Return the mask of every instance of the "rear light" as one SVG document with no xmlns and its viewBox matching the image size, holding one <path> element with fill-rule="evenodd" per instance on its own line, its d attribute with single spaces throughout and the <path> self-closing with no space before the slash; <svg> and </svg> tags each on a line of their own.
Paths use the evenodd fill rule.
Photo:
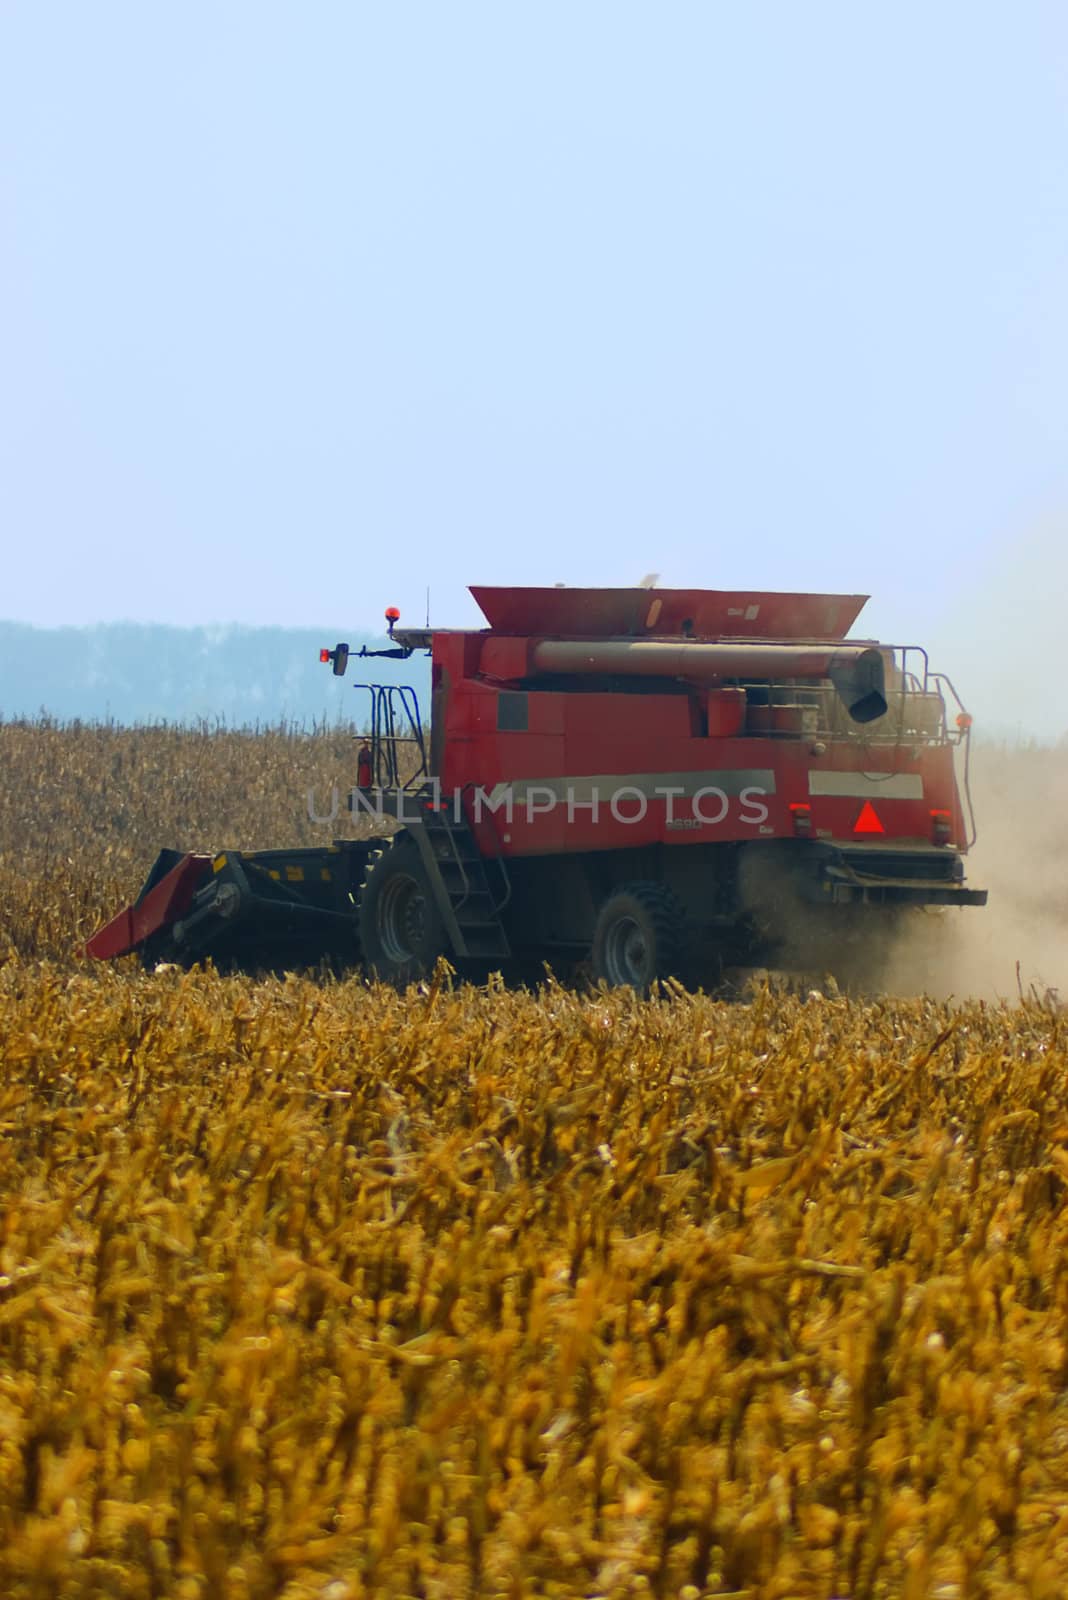
<svg viewBox="0 0 1068 1600">
<path fill-rule="evenodd" d="M 800 803 L 791 803 L 789 807 L 792 816 L 795 834 L 802 836 L 808 836 L 811 832 L 811 808 L 808 804 Z"/>
<path fill-rule="evenodd" d="M 947 810 L 931 810 L 932 841 L 937 845 L 945 845 L 951 841 L 952 831 L 952 813 Z"/>
</svg>

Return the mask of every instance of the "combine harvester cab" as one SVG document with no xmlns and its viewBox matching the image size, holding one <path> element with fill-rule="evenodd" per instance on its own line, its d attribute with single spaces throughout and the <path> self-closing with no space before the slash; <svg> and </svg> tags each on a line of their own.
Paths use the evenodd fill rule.
<svg viewBox="0 0 1068 1600">
<path fill-rule="evenodd" d="M 389 611 L 390 649 L 359 654 L 433 658 L 429 741 L 413 691 L 370 684 L 371 728 L 361 743 L 351 810 L 397 821 L 391 840 L 341 839 L 322 849 L 208 856 L 162 853 L 136 903 L 93 937 L 88 949 L 103 958 L 138 950 L 146 961 L 215 959 L 247 966 L 336 960 L 401 983 L 428 973 L 441 954 L 471 972 L 518 963 L 584 965 L 599 979 L 645 990 L 659 977 L 711 982 L 723 966 L 758 961 L 849 969 L 851 956 L 876 954 L 912 908 L 981 906 L 987 893 L 965 887 L 963 859 L 975 836 L 966 776 L 971 722 L 947 677 L 931 671 L 924 650 L 846 638 L 867 597 L 648 589 L 472 589 L 490 626 L 481 630 L 401 629 Z M 341 643 L 320 658 L 344 675 L 350 651 Z"/>
</svg>

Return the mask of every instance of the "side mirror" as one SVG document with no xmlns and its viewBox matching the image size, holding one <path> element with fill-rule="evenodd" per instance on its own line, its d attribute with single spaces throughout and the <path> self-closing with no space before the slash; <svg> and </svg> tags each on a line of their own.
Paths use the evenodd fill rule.
<svg viewBox="0 0 1068 1600">
<path fill-rule="evenodd" d="M 322 663 L 331 662 L 333 674 L 337 676 L 343 676 L 347 668 L 349 656 L 349 645 L 345 643 L 338 643 L 332 652 L 324 647 L 320 651 L 320 659 Z"/>
</svg>

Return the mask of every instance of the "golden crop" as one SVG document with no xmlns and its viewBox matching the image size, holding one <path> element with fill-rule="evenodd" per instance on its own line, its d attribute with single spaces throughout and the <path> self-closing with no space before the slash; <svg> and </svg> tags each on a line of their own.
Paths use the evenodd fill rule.
<svg viewBox="0 0 1068 1600">
<path fill-rule="evenodd" d="M 451 987 L 447 973 L 402 997 L 359 980 L 253 979 L 89 966 L 73 953 L 74 937 L 130 895 L 159 843 L 289 843 L 270 761 L 287 760 L 293 782 L 329 783 L 313 741 L 141 731 L 8 729 L 1 866 L 8 891 L 27 861 L 23 900 L 5 906 L 0 1007 L 0 1594 L 13 1600 L 204 1600 L 632 1596 L 773 1600 L 1063 1596 L 1068 1565 L 1068 1066 L 1063 1017 L 1053 1009 L 754 994 L 742 1005 L 669 991 L 657 998 Z M 29 825 L 54 801 L 47 847 Z"/>
</svg>

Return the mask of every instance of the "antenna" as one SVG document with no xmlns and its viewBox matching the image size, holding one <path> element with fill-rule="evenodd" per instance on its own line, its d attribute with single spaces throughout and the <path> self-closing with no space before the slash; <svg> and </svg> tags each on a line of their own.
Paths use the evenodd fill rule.
<svg viewBox="0 0 1068 1600">
<path fill-rule="evenodd" d="M 427 584 L 426 591 L 426 625 L 428 629 L 430 625 L 430 588 Z"/>
</svg>

